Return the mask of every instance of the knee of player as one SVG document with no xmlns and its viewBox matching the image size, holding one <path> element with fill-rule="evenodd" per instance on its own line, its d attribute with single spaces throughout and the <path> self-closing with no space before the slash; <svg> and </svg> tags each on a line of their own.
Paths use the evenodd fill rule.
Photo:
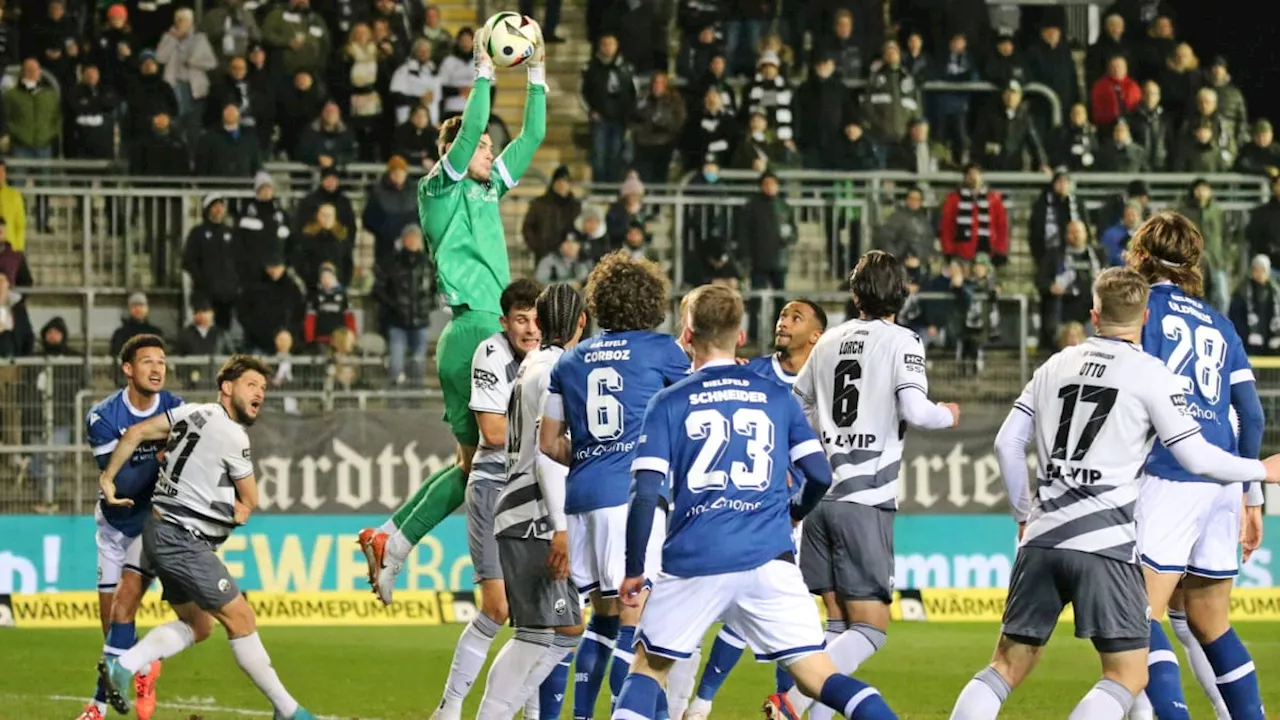
<svg viewBox="0 0 1280 720">
<path fill-rule="evenodd" d="M 1002 635 L 995 651 L 990 667 L 996 671 L 1011 689 L 1016 688 L 1030 673 L 1034 667 L 1043 645 L 1029 638 L 1015 638 L 1008 635 Z"/>
<path fill-rule="evenodd" d="M 1144 690 L 1149 681 L 1148 664 L 1144 660 L 1140 662 L 1126 662 L 1122 664 L 1115 664 L 1111 667 L 1104 668 L 1103 677 L 1119 684 L 1135 696 Z"/>
<path fill-rule="evenodd" d="M 505 625 L 509 618 L 509 607 L 505 597 L 501 597 L 492 599 L 485 597 L 482 602 L 481 612 L 498 625 Z"/>
<path fill-rule="evenodd" d="M 187 621 L 188 626 L 191 628 L 193 634 L 194 642 L 199 643 L 204 641 L 212 634 L 213 624 L 213 620 L 209 615 L 203 613 L 198 616 Z"/>
</svg>

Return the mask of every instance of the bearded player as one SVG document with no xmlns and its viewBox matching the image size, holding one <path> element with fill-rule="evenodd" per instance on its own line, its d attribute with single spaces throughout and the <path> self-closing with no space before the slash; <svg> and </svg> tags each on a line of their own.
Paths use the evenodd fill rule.
<svg viewBox="0 0 1280 720">
<path fill-rule="evenodd" d="M 384 603 L 390 604 L 396 577 L 411 550 L 425 534 L 464 502 L 467 476 L 481 435 L 470 406 L 471 364 L 478 345 L 501 330 L 499 297 L 510 281 L 509 261 L 499 202 L 527 170 L 545 134 L 546 97 L 545 54 L 540 28 L 531 20 L 539 48 L 528 63 L 528 88 L 521 132 L 495 160 L 487 127 L 490 116 L 490 94 L 495 68 L 487 52 L 488 31 L 477 31 L 473 48 L 476 78 L 462 116 L 448 119 L 440 128 L 438 144 L 442 160 L 418 184 L 419 219 L 437 270 L 437 285 L 449 304 L 453 316 L 438 340 L 436 360 L 446 419 L 457 442 L 456 461 L 431 475 L 402 509 L 380 527 L 361 531 L 359 542 L 370 565 L 370 582 Z"/>
</svg>

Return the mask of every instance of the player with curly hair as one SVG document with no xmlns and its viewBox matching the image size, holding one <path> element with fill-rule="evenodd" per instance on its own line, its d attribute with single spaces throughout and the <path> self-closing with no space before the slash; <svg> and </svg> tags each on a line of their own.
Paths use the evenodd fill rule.
<svg viewBox="0 0 1280 720">
<path fill-rule="evenodd" d="M 629 669 L 639 609 L 620 607 L 618 592 L 625 575 L 624 552 L 631 469 L 647 402 L 661 389 L 683 378 L 691 368 L 689 358 L 672 336 L 654 331 L 664 321 L 669 303 L 669 283 L 659 265 L 618 252 L 605 256 L 589 275 L 586 288 L 586 307 L 601 331 L 565 352 L 552 371 L 542 413 L 539 443 L 544 454 L 569 467 L 565 500 L 571 579 L 581 593 L 590 593 L 594 611 L 576 657 L 574 718 L 590 718 L 612 654 L 611 688 L 616 696 Z M 664 530 L 651 534 L 659 547 Z M 665 515 L 660 511 L 655 521 L 665 528 Z M 661 553 L 655 548 L 647 557 L 658 561 Z M 646 575 L 652 577 L 659 568 L 651 567 Z"/>
</svg>

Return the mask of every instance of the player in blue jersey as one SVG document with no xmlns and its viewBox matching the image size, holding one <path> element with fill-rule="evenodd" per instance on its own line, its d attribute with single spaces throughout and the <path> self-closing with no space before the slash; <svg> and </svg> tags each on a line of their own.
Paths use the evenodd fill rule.
<svg viewBox="0 0 1280 720">
<path fill-rule="evenodd" d="M 143 525 L 150 512 L 152 494 L 159 472 L 156 454 L 165 444 L 161 441 L 141 445 L 117 477 L 118 496 L 134 499 L 133 506 L 110 506 L 101 500 L 95 505 L 99 603 L 105 640 L 103 656 L 122 654 L 136 643 L 135 616 L 151 577 L 144 577 L 140 564 Z M 119 358 L 126 385 L 92 407 L 87 416 L 87 438 L 99 467 L 105 468 L 120 438 L 129 427 L 183 404 L 182 399 L 163 389 L 166 377 L 166 345 L 157 335 L 142 334 L 129 339 L 122 347 Z M 154 690 L 160 664 L 156 661 L 146 673 L 135 677 L 138 716 L 146 720 L 155 710 Z M 100 682 L 92 701 L 77 720 L 100 720 L 106 715 L 107 697 Z"/>
<path fill-rule="evenodd" d="M 751 359 L 745 365 L 762 376 L 776 381 L 789 388 L 793 386 L 797 376 L 827 326 L 827 317 L 824 309 L 814 301 L 798 298 L 787 303 L 780 312 L 775 327 L 775 352 Z M 710 651 L 697 688 L 696 695 L 683 716 L 684 720 L 705 720 L 710 714 L 713 698 L 744 652 L 745 642 L 741 635 L 726 625 L 718 634 Z M 791 679 L 785 668 L 778 666 L 776 672 L 777 692 L 785 692 L 791 688 Z M 799 529 L 798 525 L 794 534 L 798 546 Z M 677 717 L 675 708 L 671 708 L 673 717 Z M 793 494 L 799 489 L 793 486 Z"/>
<path fill-rule="evenodd" d="M 618 252 L 605 256 L 589 275 L 586 290 L 587 311 L 602 330 L 565 353 L 553 368 L 542 414 L 539 442 L 545 455 L 569 467 L 564 510 L 567 516 L 571 579 L 581 593 L 590 593 L 594 611 L 576 656 L 574 718 L 591 718 L 613 646 L 614 667 L 609 681 L 615 696 L 630 664 L 637 610 L 622 611 L 617 594 L 624 575 L 624 539 L 631 466 L 646 404 L 659 390 L 686 376 L 690 361 L 673 337 L 653 331 L 665 319 L 669 289 L 665 273 L 655 264 Z M 688 672 L 690 690 L 695 666 Z"/>
<path fill-rule="evenodd" d="M 1183 469 L 1167 448 L 1157 442 L 1147 462 L 1137 510 L 1138 539 L 1152 618 L 1149 680 L 1146 695 L 1160 720 L 1183 720 L 1188 716 L 1175 654 L 1160 624 L 1175 590 L 1181 584 L 1188 626 L 1195 641 L 1186 647 L 1194 665 L 1201 651 L 1210 668 L 1223 702 L 1234 720 L 1261 720 L 1264 716 L 1253 660 L 1229 623 L 1230 592 L 1237 570 L 1242 507 L 1241 488 L 1221 485 Z M 1246 352 L 1231 322 L 1202 299 L 1201 258 L 1204 240 L 1193 222 L 1174 212 L 1161 212 L 1142 225 L 1130 240 L 1128 264 L 1153 284 L 1148 305 L 1150 316 L 1143 332 L 1143 350 L 1163 360 L 1170 370 L 1181 377 L 1188 411 L 1199 420 L 1203 436 L 1213 445 L 1247 458 L 1258 458 L 1265 420 Z M 1238 440 L 1229 417 L 1232 408 L 1238 414 L 1240 430 Z M 1261 505 L 1261 488 L 1256 482 L 1249 492 L 1255 495 L 1250 504 Z M 1135 717 L 1152 717 L 1144 707 Z"/>
<path fill-rule="evenodd" d="M 621 589 L 623 602 L 637 606 L 647 579 L 654 583 L 638 630 L 635 659 L 612 716 L 617 720 L 658 718 L 663 683 L 674 663 L 692 655 L 710 625 L 720 620 L 737 627 L 759 658 L 780 661 L 794 676 L 799 686 L 849 717 L 867 720 L 896 717 L 875 689 L 839 673 L 824 651 L 820 618 L 795 561 L 790 529 L 821 501 L 833 478 L 826 456 L 795 397 L 785 387 L 735 363 L 735 350 L 744 340 L 742 299 L 735 291 L 719 286 L 701 287 L 691 302 L 684 334 L 692 350 L 695 374 L 657 394 L 649 404 L 633 468 L 635 487 L 627 522 L 626 577 Z M 663 506 L 671 508 L 662 548 L 662 573 L 650 575 L 654 514 Z M 800 502 L 792 504 L 787 477 L 789 463 L 795 463 L 806 478 Z M 765 706 L 766 718 L 796 718 L 783 696 L 773 696 Z"/>
</svg>

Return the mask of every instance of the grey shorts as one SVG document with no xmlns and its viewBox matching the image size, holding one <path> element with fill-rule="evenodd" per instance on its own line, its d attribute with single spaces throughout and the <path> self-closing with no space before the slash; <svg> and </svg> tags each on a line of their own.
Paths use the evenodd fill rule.
<svg viewBox="0 0 1280 720">
<path fill-rule="evenodd" d="M 551 542 L 534 538 L 522 539 L 500 537 L 496 538 L 506 579 L 505 583 L 511 626 L 518 628 L 541 628 L 572 627 L 581 623 L 580 596 L 569 579 L 557 580 L 551 578 L 546 568 Z"/>
<path fill-rule="evenodd" d="M 465 492 L 466 519 L 468 535 L 468 545 L 473 567 L 473 582 L 478 583 L 485 580 L 501 580 L 503 576 L 503 567 L 499 560 L 498 548 L 494 535 L 495 507 L 502 488 L 485 481 L 469 483 Z"/>
<path fill-rule="evenodd" d="M 241 595 L 235 581 L 215 552 L 215 545 L 207 540 L 199 538 L 183 528 L 169 522 L 149 517 L 143 530 L 142 565 L 145 573 L 158 578 L 163 586 L 163 600 L 175 606 L 193 602 L 204 611 L 219 610 Z"/>
<path fill-rule="evenodd" d="M 1148 647 L 1150 631 L 1149 619 L 1150 613 L 1143 574 L 1138 565 L 1079 551 L 1052 548 L 1024 547 L 1019 550 L 1013 569 L 1003 619 L 1002 632 L 1016 641 L 1031 645 L 1044 645 L 1052 634 L 1062 611 L 1069 602 L 1074 608 L 1075 636 L 1091 639 L 1100 652 L 1119 652 Z"/>
<path fill-rule="evenodd" d="M 824 501 L 804 520 L 800 554 L 800 567 L 806 584 L 811 593 L 818 594 L 834 591 L 841 600 L 859 601 L 878 600 L 886 604 L 892 602 L 894 565 L 893 532 L 895 512 L 850 502 Z"/>
</svg>

